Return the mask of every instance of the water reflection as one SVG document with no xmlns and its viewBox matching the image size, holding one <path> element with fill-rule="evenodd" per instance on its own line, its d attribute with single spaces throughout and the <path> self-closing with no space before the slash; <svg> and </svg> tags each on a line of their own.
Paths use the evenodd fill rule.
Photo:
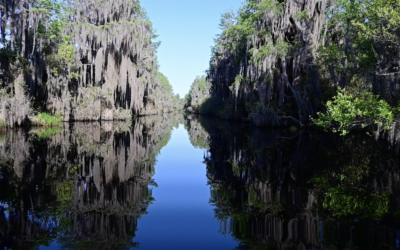
<svg viewBox="0 0 400 250">
<path fill-rule="evenodd" d="M 398 208 L 400 204 L 400 176 L 398 155 L 395 147 L 386 141 L 376 141 L 371 137 L 359 134 L 344 138 L 334 136 L 329 134 L 291 130 L 270 130 L 250 128 L 242 124 L 236 124 L 204 118 L 189 117 L 186 127 L 193 132 L 194 137 L 191 141 L 199 141 L 199 131 L 206 131 L 200 141 L 210 142 L 202 148 L 209 148 L 204 157 L 211 193 L 210 201 L 215 205 L 215 216 L 221 223 L 221 232 L 232 236 L 239 241 L 238 249 L 399 249 L 400 232 L 397 224 L 400 214 Z"/>
<path fill-rule="evenodd" d="M 172 130 L 181 117 L 172 116 L 168 117 L 153 116 L 139 119 L 133 123 L 74 124 L 69 129 L 42 129 L 30 131 L 16 130 L 0 136 L 0 248 L 30 249 L 56 241 L 59 247 L 70 249 L 116 249 L 139 246 L 134 240 L 138 219 L 147 212 L 147 208 L 154 200 L 150 187 L 158 185 L 153 179 L 156 157 L 162 147 L 167 144 Z"/>
<path fill-rule="evenodd" d="M 293 130 L 268 130 L 251 128 L 244 124 L 238 124 L 205 118 L 169 115 L 140 118 L 133 123 L 72 124 L 70 127 L 13 131 L 0 136 L 0 248 L 30 249 L 53 244 L 65 249 L 121 249 L 140 246 L 140 242 L 135 242 L 139 219 L 147 213 L 149 207 L 154 201 L 151 189 L 158 184 L 154 178 L 156 158 L 160 151 L 169 141 L 172 128 L 183 122 L 194 147 L 204 149 L 204 165 L 207 169 L 207 178 L 210 189 L 210 202 L 214 205 L 214 217 L 220 221 L 220 233 L 230 235 L 238 242 L 237 249 L 399 249 L 400 239 L 400 181 L 398 147 L 385 140 L 378 141 L 363 134 L 354 134 L 349 137 L 337 137 L 330 134 Z M 172 230 L 165 235 L 190 244 L 193 239 L 189 238 L 184 241 Z M 158 227 L 163 214 L 158 213 L 152 220 L 150 227 Z M 192 205 L 187 213 L 199 217 L 199 205 Z M 177 159 L 170 159 L 165 165 L 179 163 Z M 212 237 L 214 245 L 223 241 L 217 237 Z M 190 202 L 194 203 L 201 197 L 191 197 Z M 173 202 L 171 210 L 180 211 Z M 158 242 L 158 246 L 163 249 L 163 242 Z M 170 200 L 173 194 L 164 194 Z M 194 187 L 187 183 L 186 190 Z M 173 229 L 173 221 L 167 228 Z M 186 178 L 182 174 L 177 180 Z M 206 230 L 218 230 L 210 227 Z M 202 159 L 192 159 L 196 162 Z"/>
</svg>

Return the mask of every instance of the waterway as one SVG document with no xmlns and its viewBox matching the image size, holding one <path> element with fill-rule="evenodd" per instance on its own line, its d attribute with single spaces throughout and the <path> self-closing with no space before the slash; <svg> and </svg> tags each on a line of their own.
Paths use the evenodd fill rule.
<svg viewBox="0 0 400 250">
<path fill-rule="evenodd" d="M 303 131 L 296 129 L 260 129 L 244 124 L 203 117 L 170 114 L 162 116 L 152 116 L 140 118 L 131 123 L 114 122 L 65 124 L 59 128 L 38 128 L 14 130 L 0 134 L 0 249 L 393 249 L 400 249 L 400 174 L 398 146 L 386 140 L 374 138 L 363 133 L 356 133 L 345 137 L 314 131 Z"/>
</svg>

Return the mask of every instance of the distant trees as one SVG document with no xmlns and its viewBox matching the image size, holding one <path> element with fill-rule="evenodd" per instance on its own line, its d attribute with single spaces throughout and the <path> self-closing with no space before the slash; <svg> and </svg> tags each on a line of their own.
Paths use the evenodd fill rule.
<svg viewBox="0 0 400 250">
<path fill-rule="evenodd" d="M 204 75 L 202 76 L 197 76 L 190 86 L 189 92 L 185 97 L 185 107 L 191 109 L 188 111 L 197 113 L 200 112 L 200 107 L 202 106 L 209 96 L 209 93 L 210 85 L 207 81 L 205 76 Z"/>
<path fill-rule="evenodd" d="M 160 81 L 162 88 L 167 92 L 171 92 L 172 94 L 173 90 L 172 85 L 170 83 L 168 79 L 165 75 L 160 72 L 158 72 L 158 77 Z"/>
</svg>

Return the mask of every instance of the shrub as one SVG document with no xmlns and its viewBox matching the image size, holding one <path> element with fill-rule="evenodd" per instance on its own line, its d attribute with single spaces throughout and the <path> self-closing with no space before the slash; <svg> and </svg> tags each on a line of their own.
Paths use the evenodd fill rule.
<svg viewBox="0 0 400 250">
<path fill-rule="evenodd" d="M 338 132 L 345 136 L 350 131 L 355 128 L 365 128 L 372 125 L 379 125 L 386 130 L 390 130 L 393 119 L 393 111 L 395 111 L 385 100 L 379 100 L 379 96 L 378 96 L 366 91 L 362 93 L 357 97 L 349 93 L 344 89 L 339 88 L 336 96 L 334 96 L 332 101 L 328 101 L 326 105 L 327 109 L 325 113 L 318 112 L 319 117 L 316 119 L 311 119 L 314 124 L 326 130 L 330 129 L 334 132 Z"/>
<path fill-rule="evenodd" d="M 55 115 L 52 115 L 47 113 L 41 112 L 43 113 L 38 113 L 37 116 L 32 119 L 32 123 L 35 125 L 42 126 L 57 126 L 61 125 L 62 121 L 62 114 L 59 113 Z"/>
</svg>

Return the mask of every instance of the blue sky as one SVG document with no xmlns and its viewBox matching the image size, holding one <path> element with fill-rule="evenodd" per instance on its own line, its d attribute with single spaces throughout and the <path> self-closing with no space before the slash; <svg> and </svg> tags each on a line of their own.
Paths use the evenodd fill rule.
<svg viewBox="0 0 400 250">
<path fill-rule="evenodd" d="M 169 80 L 175 92 L 182 97 L 188 92 L 191 84 L 197 75 L 202 75 L 208 67 L 211 51 L 210 47 L 214 44 L 214 37 L 221 32 L 218 26 L 220 19 L 222 13 L 230 9 L 238 9 L 244 0 L 141 0 L 141 6 L 145 9 L 159 36 L 158 39 L 162 42 L 158 52 L 158 57 L 160 66 L 160 70 Z"/>
</svg>

